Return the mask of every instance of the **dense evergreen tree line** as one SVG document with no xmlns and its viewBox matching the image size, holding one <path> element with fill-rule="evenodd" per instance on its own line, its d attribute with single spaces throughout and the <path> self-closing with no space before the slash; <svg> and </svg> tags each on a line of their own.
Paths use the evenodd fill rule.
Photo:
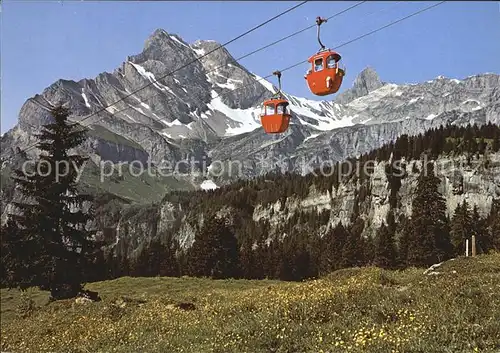
<svg viewBox="0 0 500 353">
<path fill-rule="evenodd" d="M 444 216 L 442 198 L 434 189 L 434 197 L 429 191 L 416 197 L 413 207 L 419 211 L 410 218 L 403 217 L 396 223 L 391 211 L 378 230 L 374 239 L 361 237 L 364 224 L 361 218 L 348 225 L 338 224 L 319 236 L 311 230 L 312 226 L 306 223 L 295 223 L 294 229 L 272 240 L 262 237 L 254 242 L 249 236 L 238 241 L 233 228 L 225 218 L 209 218 L 197 235 L 193 246 L 182 252 L 175 240 L 169 239 L 164 242 L 153 241 L 144 246 L 137 257 L 132 260 L 109 253 L 107 259 L 96 266 L 97 277 L 86 278 L 90 281 L 110 279 L 125 276 L 202 276 L 216 279 L 231 278 L 261 279 L 266 278 L 294 281 L 319 277 L 339 269 L 360 266 L 376 266 L 389 269 L 401 269 L 410 266 L 424 267 L 465 253 L 465 240 L 475 235 L 478 254 L 500 250 L 500 200 L 496 200 L 488 217 L 482 218 L 478 215 L 476 206 L 472 208 L 465 202 L 459 205 L 451 219 Z M 421 183 L 433 183 L 432 178 Z M 424 199 L 427 207 L 420 207 Z M 305 222 L 308 215 L 302 214 Z M 293 224 L 289 222 L 283 229 Z"/>
<path fill-rule="evenodd" d="M 430 163 L 426 172 L 422 169 L 418 182 L 415 198 L 412 205 L 413 212 L 410 218 L 402 217 L 396 220 L 392 208 L 378 230 L 374 239 L 361 237 L 365 224 L 361 218 L 354 214 L 349 225 L 339 224 L 328 228 L 328 212 L 316 213 L 296 213 L 276 232 L 279 236 L 274 239 L 267 239 L 269 224 L 259 222 L 250 230 L 253 234 L 240 234 L 238 242 L 237 232 L 227 219 L 214 217 L 207 220 L 197 236 L 193 245 L 186 253 L 182 253 L 176 245 L 163 247 L 163 259 L 170 259 L 171 263 L 163 261 L 165 268 L 178 269 L 168 272 L 172 275 L 204 276 L 214 278 L 239 278 L 256 279 L 269 278 L 294 281 L 321 276 L 338 269 L 359 266 L 375 266 L 391 269 L 404 268 L 410 266 L 428 266 L 465 253 L 465 241 L 475 235 L 478 253 L 486 253 L 493 250 L 500 251 L 500 200 L 495 200 L 488 217 L 481 218 L 476 207 L 471 207 L 465 201 L 457 207 L 451 220 L 447 217 L 445 200 L 438 190 L 439 180 L 435 175 Z M 145 264 L 150 262 L 156 247 L 152 246 L 149 256 L 139 257 L 135 268 L 149 268 Z M 155 274 L 146 270 L 128 274 L 143 276 L 160 274 L 158 269 Z M 325 230 L 324 234 L 319 234 L 321 229 Z"/>
</svg>

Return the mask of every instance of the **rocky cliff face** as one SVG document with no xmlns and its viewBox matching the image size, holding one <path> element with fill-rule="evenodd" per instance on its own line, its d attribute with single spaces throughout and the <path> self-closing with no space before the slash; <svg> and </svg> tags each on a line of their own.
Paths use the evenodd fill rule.
<svg viewBox="0 0 500 353">
<path fill-rule="evenodd" d="M 330 101 L 314 101 L 286 94 L 292 114 L 292 124 L 288 131 L 279 135 L 265 134 L 260 126 L 260 104 L 276 90 L 272 84 L 247 71 L 223 48 L 203 57 L 199 57 L 219 47 L 218 43 L 211 41 L 184 42 L 181 37 L 157 29 L 146 41 L 142 52 L 128 57 L 113 73 L 103 73 L 92 79 L 83 79 L 77 82 L 61 79 L 26 101 L 19 114 L 19 124 L 1 137 L 2 161 L 7 163 L 18 148 L 22 149 L 36 142 L 33 136 L 50 118 L 48 112 L 34 101 L 44 105 L 66 102 L 73 113 L 72 119 L 89 126 L 89 139 L 81 151 L 96 159 L 114 162 L 150 161 L 157 166 L 167 163 L 172 166 L 190 158 L 198 165 L 177 175 L 198 187 L 202 186 L 207 173 L 217 186 L 241 178 L 251 178 L 277 169 L 298 171 L 304 173 L 326 161 L 333 162 L 369 151 L 403 134 L 413 135 L 445 123 L 457 124 L 494 122 L 500 124 L 500 76 L 496 74 L 483 74 L 459 80 L 440 77 L 425 83 L 399 85 L 382 82 L 373 68 L 368 68 L 359 74 L 352 88 Z M 188 62 L 194 62 L 171 75 L 165 75 Z M 146 203 L 149 197 L 133 198 Z M 232 164 L 237 165 L 236 172 L 228 168 Z M 33 157 L 37 151 L 31 150 L 27 157 Z M 113 107 L 104 108 L 119 100 Z"/>
<path fill-rule="evenodd" d="M 328 228 L 339 223 L 349 224 L 358 197 L 359 215 L 365 222 L 364 236 L 371 236 L 386 218 L 390 208 L 389 198 L 391 191 L 385 169 L 386 162 L 376 163 L 371 177 L 362 182 L 350 180 L 342 183 L 336 188 L 322 192 L 318 191 L 313 184 L 305 197 L 292 196 L 278 199 L 265 204 L 248 205 L 251 209 L 249 217 L 255 222 L 270 222 L 270 237 L 278 235 L 278 227 L 299 212 L 321 212 L 326 210 L 329 215 L 328 227 L 315 230 L 320 235 Z M 470 206 L 477 205 L 481 215 L 485 216 L 489 213 L 493 198 L 500 198 L 500 153 L 495 153 L 476 156 L 469 160 L 466 156 L 449 157 L 443 156 L 434 161 L 436 175 L 441 179 L 440 191 L 446 200 L 448 213 L 451 216 L 458 204 L 466 200 Z M 114 222 L 108 222 L 107 227 L 116 227 L 117 243 L 127 245 L 128 252 L 133 253 L 136 246 L 146 239 L 160 237 L 167 232 L 173 233 L 183 247 L 189 247 L 194 240 L 196 233 L 201 226 L 205 215 L 189 209 L 183 209 L 182 205 L 168 199 L 150 208 L 138 208 L 123 212 Z M 406 174 L 397 193 L 398 205 L 396 214 L 411 216 L 411 205 L 416 188 L 418 176 L 422 167 L 422 161 L 404 160 Z M 232 219 L 239 216 L 232 207 L 226 205 L 214 211 Z"/>
</svg>

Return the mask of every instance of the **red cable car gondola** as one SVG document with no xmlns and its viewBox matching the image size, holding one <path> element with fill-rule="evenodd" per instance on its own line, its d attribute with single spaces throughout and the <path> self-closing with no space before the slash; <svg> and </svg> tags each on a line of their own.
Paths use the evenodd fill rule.
<svg viewBox="0 0 500 353">
<path fill-rule="evenodd" d="M 268 133 L 284 133 L 288 128 L 291 117 L 288 111 L 289 102 L 284 98 L 281 92 L 281 72 L 276 70 L 273 74 L 278 77 L 279 89 L 275 95 L 269 99 L 264 101 L 261 116 L 261 122 L 265 132 Z"/>
<path fill-rule="evenodd" d="M 345 75 L 345 68 L 343 69 L 339 67 L 339 62 L 341 58 L 340 54 L 332 50 L 325 48 L 320 39 L 320 25 L 327 20 L 317 16 L 316 22 L 318 26 L 317 36 L 321 49 L 307 60 L 311 63 L 311 67 L 304 77 L 307 81 L 310 90 L 314 95 L 323 96 L 335 93 L 338 91 L 342 83 L 343 78 Z"/>
</svg>

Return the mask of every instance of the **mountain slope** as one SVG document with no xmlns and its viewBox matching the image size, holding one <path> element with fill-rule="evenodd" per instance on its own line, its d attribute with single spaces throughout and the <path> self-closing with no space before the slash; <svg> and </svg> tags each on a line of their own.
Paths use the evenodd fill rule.
<svg viewBox="0 0 500 353">
<path fill-rule="evenodd" d="M 317 166 L 324 158 L 335 161 L 367 152 L 403 134 L 413 135 L 445 123 L 460 124 L 472 122 L 482 124 L 487 122 L 500 123 L 500 76 L 496 74 L 483 74 L 459 80 L 440 77 L 426 83 L 399 85 L 382 82 L 373 68 L 368 68 L 359 74 L 352 88 L 339 95 L 332 101 L 314 101 L 286 94 L 292 113 L 291 127 L 284 135 L 266 135 L 260 126 L 259 112 L 262 101 L 276 90 L 272 84 L 249 72 L 235 60 L 225 48 L 197 60 L 200 56 L 220 46 L 215 41 L 198 41 L 189 45 L 178 36 L 159 29 L 148 38 L 141 53 L 130 56 L 112 73 L 105 72 L 92 79 L 83 79 L 77 82 L 61 79 L 26 101 L 19 114 L 19 124 L 1 137 L 2 159 L 8 159 L 18 148 L 22 149 L 36 142 L 32 136 L 50 119 L 48 112 L 33 101 L 43 104 L 65 102 L 73 112 L 73 119 L 89 126 L 90 139 L 81 150 L 99 160 L 110 161 L 114 163 L 150 160 L 154 165 L 175 164 L 193 158 L 196 162 L 206 161 L 206 166 L 195 166 L 194 173 L 212 173 L 211 178 L 219 185 L 243 177 L 254 177 L 276 169 L 282 169 L 307 172 L 300 160 L 320 159 L 311 164 Z M 242 171 L 235 174 L 223 167 L 232 162 L 240 163 Z M 198 186 L 203 182 L 203 178 L 188 172 L 185 176 Z M 194 62 L 170 76 L 163 77 L 183 64 Z M 109 104 L 122 100 L 100 113 Z M 27 154 L 32 157 L 37 151 L 31 151 Z"/>
<path fill-rule="evenodd" d="M 140 245 L 153 239 L 171 236 L 179 241 L 181 247 L 190 247 L 205 218 L 212 214 L 224 215 L 229 218 L 240 241 L 250 238 L 257 242 L 259 235 L 271 239 L 282 236 L 302 234 L 311 237 L 320 236 L 340 222 L 344 225 L 351 225 L 354 219 L 364 222 L 363 235 L 371 238 L 393 208 L 395 219 L 401 220 L 412 215 L 412 203 L 423 163 L 422 156 L 427 154 L 427 160 L 434 160 L 436 175 L 441 180 L 439 190 L 446 200 L 447 212 L 450 218 L 458 205 L 465 201 L 472 207 L 477 206 L 479 214 L 484 217 L 490 213 L 492 203 L 500 196 L 500 127 L 492 124 L 481 127 L 460 128 L 449 126 L 443 129 L 434 129 L 419 137 L 402 136 L 393 144 L 388 144 L 365 155 L 360 159 L 351 161 L 351 169 L 316 170 L 307 176 L 270 174 L 253 180 L 243 180 L 214 190 L 214 184 L 205 182 L 203 188 L 211 191 L 173 192 L 166 195 L 162 202 L 149 206 L 136 207 L 132 206 L 102 214 L 107 228 L 112 230 L 112 240 L 118 244 L 117 251 L 126 252 L 133 256 Z M 388 169 L 390 162 L 404 172 L 397 176 Z M 371 163 L 371 171 L 364 167 Z"/>
</svg>

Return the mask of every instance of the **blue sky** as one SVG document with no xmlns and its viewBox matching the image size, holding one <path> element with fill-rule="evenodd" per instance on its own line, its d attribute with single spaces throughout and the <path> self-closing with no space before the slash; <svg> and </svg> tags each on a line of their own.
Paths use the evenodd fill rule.
<svg viewBox="0 0 500 353">
<path fill-rule="evenodd" d="M 32 1 L 4 0 L 2 4 L 1 43 L 2 96 L 1 113 L 1 129 L 2 133 L 14 126 L 19 110 L 26 99 L 41 91 L 59 78 L 78 80 L 86 77 L 91 78 L 104 71 L 111 72 L 124 61 L 126 57 L 140 52 L 148 36 L 158 28 L 177 34 L 190 43 L 198 39 L 211 39 L 223 43 L 297 3 L 285 1 L 218 1 L 164 2 L 104 1 L 100 2 L 74 1 Z M 367 66 L 373 67 L 384 81 L 399 83 L 416 83 L 443 75 L 447 77 L 462 78 L 479 73 L 488 72 L 500 73 L 500 2 L 448 2 L 424 13 L 339 49 L 348 70 L 343 89 L 350 87 L 357 74 Z M 322 25 L 322 40 L 329 47 L 333 47 L 433 3 L 387 1 L 366 3 Z M 348 1 L 316 2 L 312 1 L 226 47 L 234 57 L 239 57 L 257 48 L 314 23 L 315 16 L 327 17 L 356 3 Z M 306 59 L 319 48 L 314 28 L 240 62 L 251 71 L 262 76 Z M 318 99 L 309 93 L 303 75 L 307 67 L 303 66 L 283 73 L 283 89 L 289 93 L 307 98 Z"/>
</svg>

